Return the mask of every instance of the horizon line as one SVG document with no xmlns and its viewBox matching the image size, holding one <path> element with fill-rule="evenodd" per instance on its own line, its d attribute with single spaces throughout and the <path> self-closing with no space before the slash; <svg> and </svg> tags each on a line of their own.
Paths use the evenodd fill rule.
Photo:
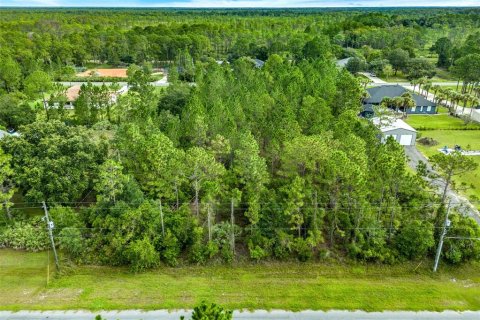
<svg viewBox="0 0 480 320">
<path fill-rule="evenodd" d="M 39 5 L 17 6 L 6 6 L 0 5 L 0 8 L 42 8 L 46 9 L 53 8 L 102 8 L 109 9 L 107 8 L 116 9 L 128 8 L 151 9 L 159 9 L 163 8 L 168 9 L 322 9 L 327 8 L 331 9 L 338 8 L 354 8 L 371 9 L 380 8 L 384 9 L 389 8 L 461 8 L 480 8 L 480 4 L 478 5 L 437 5 L 427 5 L 405 6 L 400 5 L 398 6 L 351 6 L 347 5 L 331 6 L 280 6 L 266 7 L 262 6 L 244 7 L 220 6 L 203 7 L 199 6 L 75 6 L 53 5 Z"/>
</svg>

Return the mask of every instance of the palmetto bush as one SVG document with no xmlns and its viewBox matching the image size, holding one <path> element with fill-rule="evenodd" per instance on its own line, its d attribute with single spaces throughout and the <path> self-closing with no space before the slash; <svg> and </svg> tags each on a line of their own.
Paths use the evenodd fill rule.
<svg viewBox="0 0 480 320">
<path fill-rule="evenodd" d="M 46 249 L 49 245 L 47 232 L 45 227 L 32 223 L 21 222 L 17 222 L 11 226 L 7 227 L 1 235 L 0 233 L 0 247 L 6 247 L 15 249 L 20 250 L 20 249 L 30 251 L 41 251 Z"/>
</svg>

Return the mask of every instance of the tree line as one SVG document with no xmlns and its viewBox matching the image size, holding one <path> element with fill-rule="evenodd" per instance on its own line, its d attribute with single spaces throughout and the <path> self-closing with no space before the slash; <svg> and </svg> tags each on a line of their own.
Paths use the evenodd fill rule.
<svg viewBox="0 0 480 320">
<path fill-rule="evenodd" d="M 251 49 L 235 52 L 234 45 L 227 47 L 228 62 L 218 63 L 215 56 L 185 50 L 176 53 L 169 69 L 169 87 L 159 90 L 149 84 L 149 69 L 131 65 L 128 74 L 129 91 L 113 103 L 106 98 L 112 88 L 83 85 L 74 111 L 51 107 L 53 101 L 61 101 L 63 89 L 54 83 L 48 60 L 35 60 L 42 68 L 26 75 L 26 64 L 16 71 L 18 81 L 3 88 L 0 100 L 8 108 L 0 110 L 1 123 L 18 130 L 21 135 L 5 137 L 0 142 L 0 181 L 5 223 L 0 230 L 0 245 L 41 251 L 47 247 L 46 231 L 39 218 L 26 215 L 25 208 L 38 207 L 45 200 L 55 225 L 54 234 L 60 247 L 76 262 L 128 266 L 135 272 L 165 264 L 175 266 L 188 263 L 229 262 L 241 260 L 296 259 L 301 261 L 347 257 L 361 261 L 390 263 L 432 256 L 445 213 L 445 201 L 432 194 L 421 176 L 407 171 L 404 149 L 391 138 L 384 145 L 378 138 L 379 130 L 367 120 L 358 117 L 366 90 L 359 80 L 346 70 L 337 68 L 333 61 L 338 49 L 333 40 L 321 31 L 323 27 L 302 25 L 312 16 L 285 17 L 248 17 L 244 20 L 219 14 L 218 19 L 227 21 L 241 29 L 258 34 L 258 39 L 277 28 L 284 30 L 275 36 L 279 39 L 295 30 L 280 53 L 267 51 L 264 67 L 259 68 L 253 63 Z M 444 257 L 453 264 L 480 258 L 480 245 L 475 241 L 446 239 Z M 479 237 L 480 229 L 473 219 L 453 214 L 455 233 Z M 53 37 L 70 33 L 54 20 L 32 23 L 35 28 L 47 28 L 46 34 Z M 184 29 L 201 34 L 207 29 L 188 22 Z M 100 14 L 96 11 L 77 14 L 72 22 Z M 149 26 L 124 31 L 141 34 Z M 119 12 L 132 20 L 139 13 Z M 285 25 L 299 23 L 295 29 L 285 31 Z M 13 193 L 22 198 L 23 205 L 12 199 Z M 54 16 L 71 16 L 60 9 Z M 326 13 L 325 20 L 335 17 L 338 13 Z M 20 44 L 12 53 L 22 53 Z M 109 47 L 120 56 L 121 50 Z"/>
</svg>

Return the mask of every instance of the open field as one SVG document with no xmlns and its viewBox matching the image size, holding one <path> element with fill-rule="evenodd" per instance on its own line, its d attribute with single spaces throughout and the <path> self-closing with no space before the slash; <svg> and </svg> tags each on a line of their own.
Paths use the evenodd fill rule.
<svg viewBox="0 0 480 320">
<path fill-rule="evenodd" d="M 47 253 L 28 253 L 2 249 L 0 256 L 0 310 L 37 309 L 41 310 L 54 309 L 161 309 L 190 308 L 203 299 L 220 303 L 229 308 L 302 310 L 307 309 L 323 310 L 332 309 L 397 310 L 480 310 L 480 269 L 478 264 L 452 268 L 442 265 L 440 274 L 430 272 L 431 262 L 404 264 L 395 266 L 379 265 L 345 265 L 334 263 L 311 263 L 307 264 L 293 263 L 250 264 L 239 266 L 195 266 L 179 268 L 163 268 L 146 273 L 135 275 L 120 268 L 100 267 L 76 267 L 68 271 L 68 275 L 52 278 L 46 287 Z"/>
<path fill-rule="evenodd" d="M 452 148 L 458 144 L 464 149 L 473 150 L 480 150 L 480 130 L 461 130 L 467 128 L 480 128 L 479 124 L 473 123 L 466 125 L 461 119 L 446 115 L 410 115 L 405 121 L 416 129 L 428 128 L 430 130 L 418 130 L 423 137 L 429 137 L 435 139 L 439 144 L 435 146 L 424 146 L 417 142 L 417 147 L 425 156 L 429 157 L 439 152 L 438 150 L 444 146 Z M 475 187 L 462 193 L 473 200 L 480 198 L 480 156 L 472 156 L 472 159 L 479 164 L 478 170 L 464 174 L 462 178 L 456 178 L 456 182 L 464 182 Z M 480 208 L 480 203 L 476 202 L 477 208 Z"/>
<path fill-rule="evenodd" d="M 462 119 L 453 117 L 447 114 L 441 114 L 437 115 L 409 115 L 406 121 L 409 124 L 414 128 L 418 130 L 426 129 L 451 130 L 455 130 L 472 129 L 476 128 L 480 129 L 480 125 L 476 123 L 465 124 Z M 477 134 L 477 137 L 480 137 L 480 130 Z"/>
<path fill-rule="evenodd" d="M 437 74 L 433 77 L 430 80 L 435 83 L 442 82 L 455 82 L 458 80 L 451 76 L 449 72 L 441 69 L 437 68 Z M 388 78 L 382 77 L 383 80 L 390 83 L 406 82 L 410 82 L 409 81 L 404 74 L 400 71 L 398 71 L 397 75 L 393 75 Z"/>
</svg>

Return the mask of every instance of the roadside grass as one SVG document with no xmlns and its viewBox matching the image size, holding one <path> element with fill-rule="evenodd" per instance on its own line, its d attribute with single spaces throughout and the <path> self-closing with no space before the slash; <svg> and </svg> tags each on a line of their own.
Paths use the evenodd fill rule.
<svg viewBox="0 0 480 320">
<path fill-rule="evenodd" d="M 440 114 L 436 115 L 409 115 L 406 121 L 409 124 L 414 128 L 418 130 L 433 130 L 431 129 L 440 130 L 463 130 L 480 129 L 480 124 L 472 122 L 473 123 L 466 124 L 462 119 L 451 116 L 447 114 Z M 480 132 L 477 132 L 477 137 L 480 137 Z"/>
<path fill-rule="evenodd" d="M 422 131 L 422 137 L 429 137 L 434 139 L 440 143 L 435 146 L 425 146 L 417 143 L 417 147 L 425 156 L 429 157 L 439 152 L 438 149 L 439 149 L 446 145 L 451 148 L 456 144 L 460 145 L 463 149 L 476 150 L 480 150 L 480 131 L 476 130 L 429 130 L 425 131 Z M 478 168 L 475 171 L 463 174 L 460 178 L 456 177 L 455 180 L 458 183 L 465 182 L 468 186 L 472 185 L 474 187 L 462 192 L 466 197 L 476 201 L 476 207 L 480 209 L 480 204 L 477 199 L 480 199 L 480 156 L 470 156 L 478 164 Z"/>
<path fill-rule="evenodd" d="M 46 286 L 46 253 L 28 253 L 2 249 L 0 255 L 0 310 L 54 310 L 77 309 L 100 310 L 133 309 L 174 309 L 191 308 L 202 300 L 215 302 L 234 309 L 281 309 L 298 311 L 303 309 L 324 310 L 332 309 L 377 311 L 386 310 L 480 310 L 480 264 L 469 264 L 455 268 L 442 264 L 437 275 L 431 272 L 431 261 L 408 263 L 390 266 L 380 265 L 342 264 L 338 262 L 308 263 L 276 263 L 200 266 L 172 268 L 162 267 L 156 270 L 140 274 L 132 274 L 122 268 L 91 266 L 74 267 L 53 279 Z"/>
</svg>

